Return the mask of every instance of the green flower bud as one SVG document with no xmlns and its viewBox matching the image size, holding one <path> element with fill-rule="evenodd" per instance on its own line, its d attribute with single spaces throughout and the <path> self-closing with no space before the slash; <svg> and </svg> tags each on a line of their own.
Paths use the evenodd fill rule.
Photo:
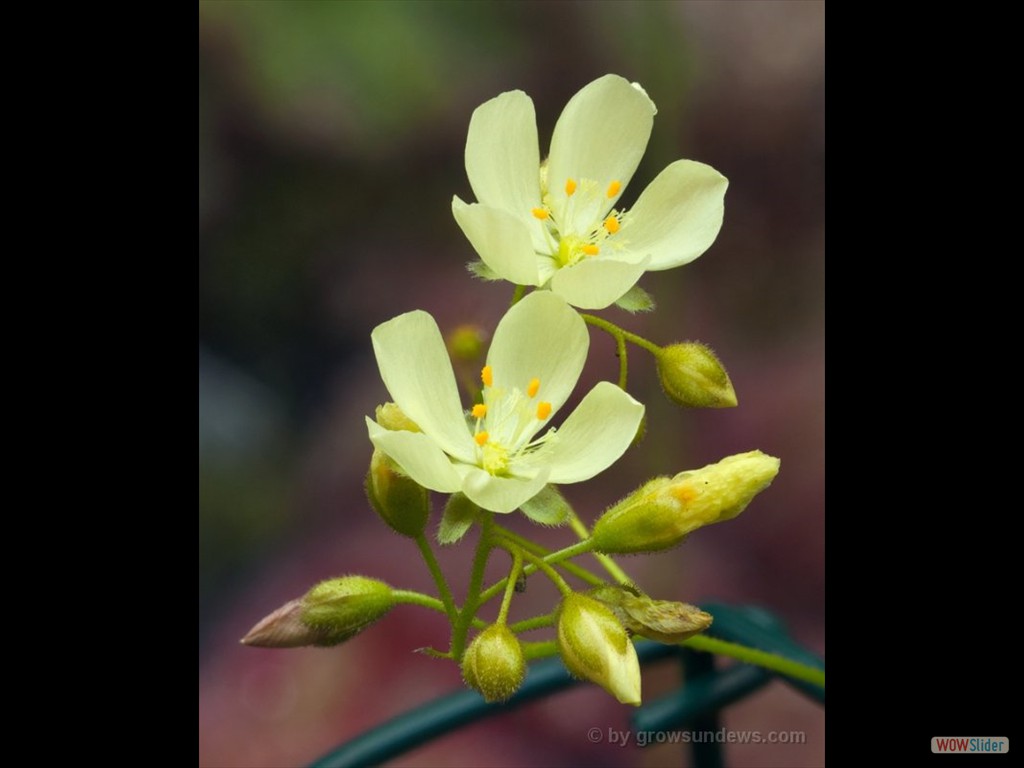
<svg viewBox="0 0 1024 768">
<path fill-rule="evenodd" d="M 735 407 L 738 402 L 732 384 L 724 367 L 710 348 L 700 343 L 686 342 L 663 347 L 655 356 L 660 383 L 667 397 L 678 405 L 702 408 L 714 408 Z"/>
<path fill-rule="evenodd" d="M 397 404 L 389 402 L 382 405 L 377 406 L 375 413 L 377 423 L 386 429 L 393 431 L 402 431 L 421 432 L 420 427 L 413 421 L 407 417 Z"/>
<path fill-rule="evenodd" d="M 623 703 L 638 706 L 641 702 L 641 678 L 639 662 L 634 647 L 622 625 L 608 606 L 592 597 L 577 593 L 571 593 L 564 597 L 558 609 L 557 626 L 557 646 L 564 664 L 574 676 L 598 684 Z"/>
<path fill-rule="evenodd" d="M 610 554 L 660 551 L 676 546 L 691 532 L 703 526 L 733 518 L 740 514 L 758 493 L 768 487 L 778 472 L 780 461 L 759 451 L 754 451 L 727 458 L 698 470 L 683 472 L 672 478 L 663 477 L 655 478 L 603 514 L 594 527 L 592 535 L 596 551 Z"/>
<path fill-rule="evenodd" d="M 319 646 L 330 646 L 339 644 L 351 638 L 382 617 L 396 604 L 391 587 L 384 582 L 360 576 L 348 576 L 326 580 L 313 587 L 303 598 L 302 622 L 320 634 L 313 644 Z"/>
<path fill-rule="evenodd" d="M 484 352 L 487 333 L 483 328 L 470 324 L 464 324 L 455 328 L 448 337 L 448 351 L 454 359 L 470 362 L 478 360 Z"/>
<path fill-rule="evenodd" d="M 389 457 L 378 449 L 374 449 L 365 485 L 366 492 L 371 505 L 381 518 L 394 530 L 404 536 L 415 538 L 423 533 L 430 511 L 429 492 L 403 473 Z"/>
<path fill-rule="evenodd" d="M 520 642 L 514 633 L 505 624 L 492 624 L 475 637 L 466 650 L 462 663 L 463 678 L 468 685 L 482 694 L 487 702 L 506 701 L 521 687 L 526 671 L 526 661 Z"/>
<path fill-rule="evenodd" d="M 617 618 L 630 633 L 668 644 L 676 644 L 708 628 L 713 620 L 712 616 L 696 607 L 685 603 L 652 599 L 638 590 L 614 585 L 596 587 L 588 594 L 609 606 Z"/>
<path fill-rule="evenodd" d="M 346 641 L 386 614 L 396 604 L 390 586 L 380 581 L 360 576 L 347 576 L 324 581 L 314 587 L 302 598 L 290 601 L 257 623 L 242 640 L 243 644 L 261 647 L 333 646 Z"/>
</svg>

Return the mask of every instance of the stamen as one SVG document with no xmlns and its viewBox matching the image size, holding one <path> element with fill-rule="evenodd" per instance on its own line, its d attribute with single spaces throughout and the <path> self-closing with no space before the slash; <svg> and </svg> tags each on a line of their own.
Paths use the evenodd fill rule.
<svg viewBox="0 0 1024 768">
<path fill-rule="evenodd" d="M 481 431 L 474 436 L 474 439 L 478 446 L 482 446 L 486 444 L 489 438 L 489 434 L 485 431 Z"/>
<path fill-rule="evenodd" d="M 583 252 L 588 255 L 591 256 L 597 255 L 599 252 L 599 247 L 595 245 L 591 244 L 587 244 L 582 247 Z"/>
<path fill-rule="evenodd" d="M 532 378 L 527 388 L 527 393 L 530 398 L 533 398 L 537 393 L 539 389 L 540 384 L 540 380 L 537 378 Z"/>
<path fill-rule="evenodd" d="M 486 364 L 482 369 L 481 373 L 481 377 L 482 383 L 486 386 L 492 386 L 493 382 L 493 376 L 492 367 Z"/>
<path fill-rule="evenodd" d="M 547 419 L 551 413 L 552 407 L 550 402 L 543 401 L 538 404 L 536 412 L 537 419 L 542 421 Z"/>
<path fill-rule="evenodd" d="M 475 404 L 472 409 L 472 416 L 477 419 L 481 419 L 486 415 L 487 411 L 487 406 L 484 404 Z"/>
<path fill-rule="evenodd" d="M 615 234 L 620 228 L 620 223 L 617 217 L 611 214 L 602 224 L 609 234 Z"/>
<path fill-rule="evenodd" d="M 565 188 L 565 192 L 567 196 L 572 196 L 576 190 L 577 186 L 576 181 L 571 178 L 566 180 Z"/>
<path fill-rule="evenodd" d="M 614 179 L 609 185 L 606 194 L 607 198 L 612 198 L 616 196 L 620 190 L 622 185 L 620 181 Z"/>
<path fill-rule="evenodd" d="M 543 208 L 534 208 L 530 210 L 534 217 L 540 220 L 544 220 L 549 219 L 550 213 L 547 209 Z"/>
</svg>

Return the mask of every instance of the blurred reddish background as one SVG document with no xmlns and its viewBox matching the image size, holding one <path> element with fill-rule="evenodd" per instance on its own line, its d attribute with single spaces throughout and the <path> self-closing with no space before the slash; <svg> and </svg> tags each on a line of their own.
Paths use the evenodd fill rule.
<svg viewBox="0 0 1024 768">
<path fill-rule="evenodd" d="M 450 215 L 451 195 L 472 199 L 461 159 L 469 118 L 476 105 L 508 89 L 524 89 L 536 102 L 542 149 L 566 100 L 587 82 L 611 71 L 641 83 L 659 107 L 650 147 L 623 201 L 628 205 L 665 164 L 682 157 L 709 163 L 730 178 L 724 227 L 715 245 L 689 267 L 647 275 L 641 283 L 658 301 L 657 313 L 633 317 L 613 308 L 601 314 L 660 343 L 694 338 L 713 346 L 731 373 L 741 407 L 722 411 L 683 411 L 662 398 L 648 354 L 631 347 L 630 392 L 649 407 L 647 439 L 598 480 L 563 489 L 586 521 L 654 474 L 670 474 L 757 447 L 783 460 L 777 481 L 737 520 L 701 531 L 676 551 L 624 561 L 628 571 L 655 597 L 693 602 L 714 599 L 767 606 L 807 647 L 824 654 L 824 221 L 824 4 L 820 2 L 480 3 L 203 2 L 200 6 L 200 349 L 200 486 L 199 763 L 204 766 L 301 766 L 372 725 L 461 686 L 456 666 L 412 652 L 423 645 L 447 646 L 447 625 L 442 616 L 405 606 L 339 649 L 276 651 L 241 647 L 237 640 L 262 616 L 325 577 L 359 572 L 405 588 L 433 591 L 414 545 L 390 534 L 365 503 L 361 485 L 370 453 L 362 418 L 386 398 L 368 340 L 374 325 L 416 307 L 433 313 L 444 331 L 469 320 L 492 329 L 511 297 L 509 285 L 476 282 L 463 267 L 475 255 Z M 589 728 L 628 728 L 628 711 L 595 686 L 583 686 L 508 716 L 479 723 L 394 761 L 398 766 L 645 766 L 686 764 L 679 746 L 623 747 L 588 742 Z M 823 766 L 825 711 L 777 683 L 726 712 L 729 729 L 806 731 L 804 745 L 728 745 L 727 762 L 737 766 Z M 596 330 L 581 390 L 618 374 L 612 343 Z M 550 608 L 555 592 L 537 578 L 513 606 L 513 619 Z M 464 546 L 442 552 L 442 563 L 461 594 L 472 548 Z M 675 686 L 674 669 L 645 670 L 645 701 Z M 573 540 L 567 529 L 538 534 L 554 547 Z M 488 578 L 500 578 L 505 559 L 494 556 Z M 506 521 L 517 531 L 533 532 L 521 516 Z"/>
</svg>

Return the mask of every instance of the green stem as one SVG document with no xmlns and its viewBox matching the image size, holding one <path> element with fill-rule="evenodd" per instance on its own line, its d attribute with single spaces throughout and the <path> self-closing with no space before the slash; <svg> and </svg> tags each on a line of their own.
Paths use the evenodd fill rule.
<svg viewBox="0 0 1024 768">
<path fill-rule="evenodd" d="M 619 359 L 620 371 L 618 384 L 619 388 L 625 391 L 627 386 L 628 368 L 628 357 L 626 344 L 624 336 L 616 336 L 617 354 Z"/>
<path fill-rule="evenodd" d="M 497 524 L 495 528 L 502 536 L 523 548 L 524 550 L 543 557 L 551 554 L 550 550 Z M 585 582 L 595 586 L 601 586 L 606 584 L 605 580 L 573 562 L 560 562 L 557 566 Z"/>
<path fill-rule="evenodd" d="M 533 563 L 549 577 L 563 595 L 570 595 L 573 591 L 571 588 L 552 566 L 543 561 L 545 560 L 526 551 L 523 556 Z"/>
<path fill-rule="evenodd" d="M 621 584 L 626 584 L 632 581 L 624 571 L 607 555 L 600 553 L 594 553 L 594 557 L 617 582 Z M 570 510 L 569 515 L 569 522 L 574 531 L 581 540 L 588 540 L 590 536 L 590 532 L 578 517 L 574 511 Z"/>
<path fill-rule="evenodd" d="M 397 603 L 421 606 L 438 612 L 444 614 L 448 613 L 446 608 L 442 601 L 434 597 L 417 592 L 406 590 L 393 590 L 391 593 Z M 476 628 L 484 628 L 488 625 L 483 621 L 474 617 L 471 624 Z"/>
<path fill-rule="evenodd" d="M 592 548 L 593 544 L 589 541 L 581 541 L 576 544 L 551 553 L 540 559 L 548 565 L 553 565 L 587 552 Z M 478 604 L 481 604 L 491 599 L 504 589 L 508 581 L 507 577 L 493 584 L 480 594 Z M 528 575 L 537 571 L 539 567 L 535 562 L 524 566 L 523 573 Z"/>
<path fill-rule="evenodd" d="M 513 563 L 508 578 L 508 580 L 497 620 L 497 624 L 505 625 L 509 609 L 519 574 L 523 566 L 523 556 L 522 551 L 519 547 L 515 547 L 509 550 L 513 558 Z"/>
<path fill-rule="evenodd" d="M 422 556 L 434 580 L 450 622 L 454 625 L 458 617 L 458 612 L 451 591 L 430 544 L 425 534 L 422 533 L 415 539 Z"/>
<path fill-rule="evenodd" d="M 526 285 L 516 285 L 513 294 L 510 304 L 510 307 L 515 305 L 518 301 L 522 299 L 525 294 L 526 290 Z"/>
<path fill-rule="evenodd" d="M 553 656 L 558 654 L 558 648 L 555 641 L 545 641 L 543 642 L 526 642 L 522 643 L 524 657 L 528 660 Z"/>
<path fill-rule="evenodd" d="M 655 356 L 661 353 L 661 347 L 608 321 L 593 315 L 581 313 L 582 319 L 587 323 L 603 330 L 610 334 L 618 341 L 621 339 L 632 343 L 645 349 Z"/>
<path fill-rule="evenodd" d="M 704 635 L 696 635 L 682 642 L 683 645 L 696 650 L 731 657 L 743 662 L 757 665 L 780 673 L 789 677 L 801 680 L 825 688 L 825 674 L 824 670 L 809 666 L 778 655 Z"/>
<path fill-rule="evenodd" d="M 453 657 L 460 664 L 465 648 L 469 626 L 479 606 L 483 602 L 481 590 L 486 565 L 493 544 L 491 530 L 493 517 L 492 513 L 484 513 L 481 518 L 481 531 L 471 570 L 470 581 L 465 601 L 453 627 L 451 649 Z"/>
<path fill-rule="evenodd" d="M 533 617 L 510 625 L 508 629 L 517 634 L 524 632 L 547 627 L 554 625 L 556 619 L 554 613 Z"/>
</svg>

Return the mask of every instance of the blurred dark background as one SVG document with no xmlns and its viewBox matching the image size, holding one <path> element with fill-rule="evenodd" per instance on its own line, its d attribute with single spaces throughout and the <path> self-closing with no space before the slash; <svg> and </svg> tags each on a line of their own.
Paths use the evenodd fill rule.
<svg viewBox="0 0 1024 768">
<path fill-rule="evenodd" d="M 824 2 L 263 2 L 202 0 L 199 5 L 199 186 L 200 764 L 209 767 L 302 765 L 369 726 L 461 685 L 456 666 L 413 653 L 415 647 L 447 645 L 444 617 L 406 606 L 339 649 L 278 651 L 244 648 L 237 641 L 259 618 L 325 577 L 359 572 L 407 588 L 432 590 L 414 545 L 391 534 L 366 505 L 361 485 L 371 450 L 362 418 L 386 398 L 368 339 L 374 325 L 416 307 L 433 313 L 444 332 L 465 321 L 492 329 L 511 298 L 509 284 L 474 281 L 463 266 L 474 254 L 449 213 L 452 194 L 472 200 L 461 156 L 473 108 L 505 90 L 522 89 L 535 99 L 543 152 L 562 106 L 582 85 L 610 71 L 641 83 L 658 106 L 650 147 L 623 201 L 628 205 L 664 166 L 681 157 L 709 163 L 730 178 L 723 231 L 709 252 L 688 267 L 647 275 L 641 282 L 660 305 L 654 314 L 634 317 L 612 308 L 602 315 L 658 342 L 697 339 L 713 347 L 729 369 L 741 406 L 725 411 L 683 411 L 663 399 L 648 354 L 631 347 L 630 392 L 649 407 L 646 440 L 596 481 L 563 489 L 586 521 L 654 474 L 670 474 L 757 447 L 782 459 L 780 476 L 739 519 L 698 532 L 677 551 L 623 562 L 653 596 L 692 602 L 715 599 L 766 606 L 784 620 L 799 641 L 824 654 Z M 680 746 L 641 749 L 589 744 L 589 727 L 627 728 L 628 712 L 597 687 L 585 686 L 514 714 L 472 727 L 396 761 L 400 766 L 680 765 Z M 825 712 L 778 683 L 728 712 L 724 723 L 731 729 L 806 731 L 805 745 L 729 745 L 726 756 L 736 766 L 823 766 Z M 579 392 L 618 374 L 612 343 L 592 330 L 592 352 Z M 513 619 L 551 607 L 555 592 L 537 578 L 513 606 Z M 440 553 L 460 595 L 472 547 Z M 644 676 L 645 701 L 675 686 L 674 670 L 651 668 Z M 537 534 L 554 547 L 573 540 L 566 528 Z M 536 533 L 520 515 L 503 521 L 523 533 Z M 488 578 L 499 578 L 507 562 L 496 554 Z"/>
</svg>

